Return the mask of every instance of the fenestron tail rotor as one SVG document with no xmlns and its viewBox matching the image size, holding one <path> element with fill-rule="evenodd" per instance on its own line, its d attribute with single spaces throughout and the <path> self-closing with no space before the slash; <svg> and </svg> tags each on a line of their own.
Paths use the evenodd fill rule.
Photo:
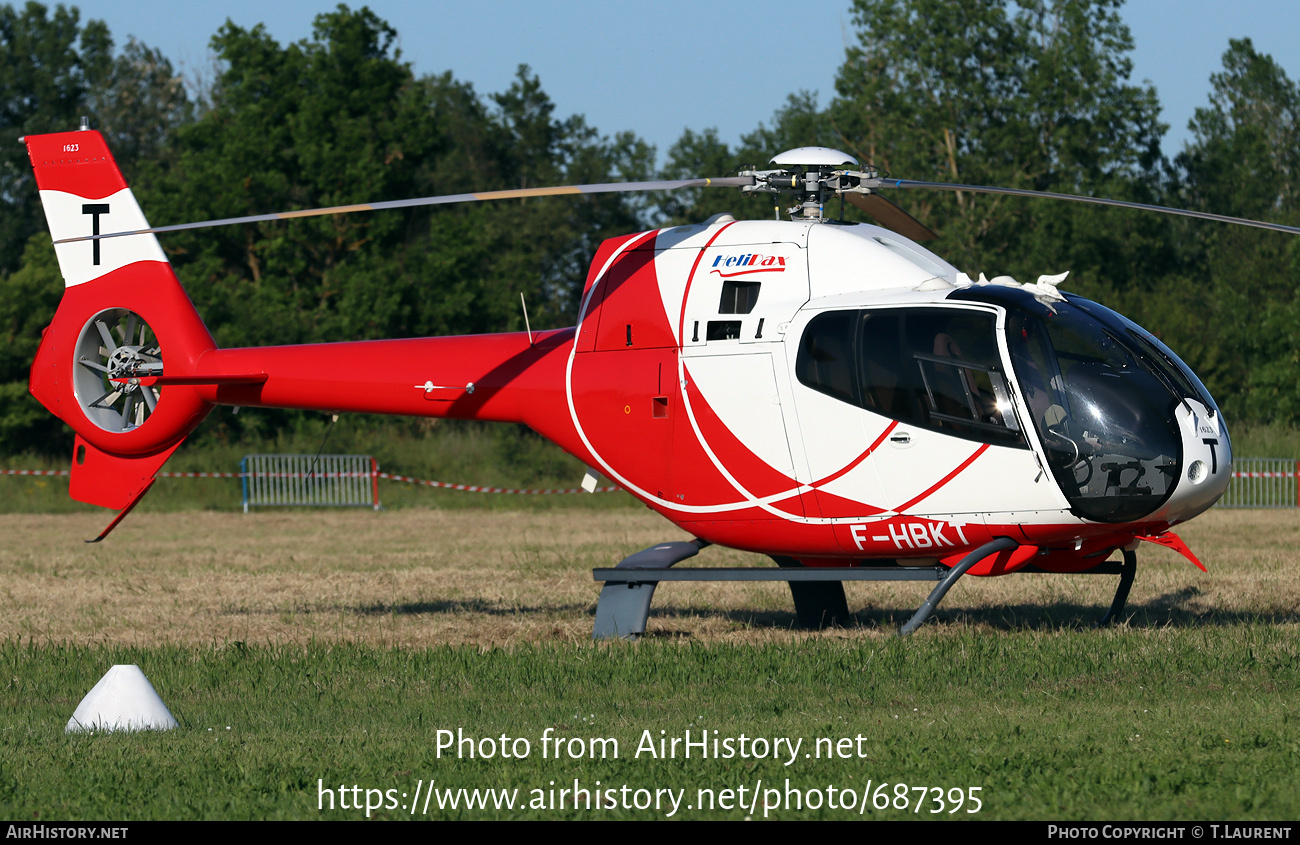
<svg viewBox="0 0 1300 845">
<path fill-rule="evenodd" d="M 73 381 L 74 393 L 86 417 L 101 429 L 115 433 L 127 432 L 142 425 L 156 409 L 161 389 L 140 381 L 164 375 L 161 350 L 151 327 L 134 312 L 119 307 L 99 312 L 85 324 L 77 343 Z"/>
</svg>

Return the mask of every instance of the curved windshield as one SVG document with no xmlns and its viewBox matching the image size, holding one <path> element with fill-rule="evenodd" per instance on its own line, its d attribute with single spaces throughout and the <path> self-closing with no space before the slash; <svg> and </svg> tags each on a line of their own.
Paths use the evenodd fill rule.
<svg viewBox="0 0 1300 845">
<path fill-rule="evenodd" d="M 1147 330 L 1121 314 L 1097 303 L 1071 295 L 1068 299 L 1072 304 L 1111 327 L 1124 333 L 1142 353 L 1150 365 L 1162 373 L 1167 383 L 1182 397 L 1198 401 L 1216 417 L 1221 413 L 1208 390 L 1187 364 L 1182 361 L 1172 350 Z M 1226 439 L 1226 427 L 1221 429 Z"/>
<path fill-rule="evenodd" d="M 1130 332 L 1127 326 L 1091 315 L 1080 300 L 1040 302 L 1022 290 L 1003 288 L 994 292 L 992 286 L 964 294 L 972 299 L 996 300 L 1008 308 L 1006 335 L 1012 364 L 1053 474 L 1077 515 L 1100 522 L 1128 522 L 1152 513 L 1172 494 L 1182 463 L 1182 440 L 1173 412 L 1194 385 L 1146 339 Z"/>
</svg>

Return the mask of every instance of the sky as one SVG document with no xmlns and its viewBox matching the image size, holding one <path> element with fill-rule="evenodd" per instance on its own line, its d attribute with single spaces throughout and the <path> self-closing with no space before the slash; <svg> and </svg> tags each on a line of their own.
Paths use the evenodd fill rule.
<svg viewBox="0 0 1300 845">
<path fill-rule="evenodd" d="M 721 139 L 731 144 L 771 117 L 793 91 L 815 91 L 824 106 L 834 94 L 835 75 L 855 34 L 849 0 L 657 0 L 651 3 L 626 0 L 478 0 L 470 2 L 372 0 L 367 4 L 398 31 L 401 53 L 418 74 L 450 72 L 483 94 L 506 90 L 521 63 L 530 65 L 561 115 L 582 114 L 605 135 L 631 129 L 663 152 L 687 129 L 717 128 Z M 1291 0 L 1131 0 L 1121 12 L 1135 39 L 1133 82 L 1153 82 L 1163 107 L 1162 120 L 1172 128 L 1163 141 L 1166 155 L 1175 155 L 1191 136 L 1186 127 L 1196 108 L 1207 104 L 1211 74 L 1218 71 L 1230 38 L 1250 37 L 1259 51 L 1271 55 L 1294 80 L 1300 72 L 1300 4 Z M 211 73 L 210 38 L 227 19 L 246 29 L 260 23 L 282 44 L 310 37 L 313 17 L 338 5 L 324 0 L 230 0 L 209 4 L 180 4 L 150 0 L 84 0 L 75 3 L 84 19 L 104 19 L 119 45 L 132 35 L 161 51 L 189 73 Z"/>
</svg>

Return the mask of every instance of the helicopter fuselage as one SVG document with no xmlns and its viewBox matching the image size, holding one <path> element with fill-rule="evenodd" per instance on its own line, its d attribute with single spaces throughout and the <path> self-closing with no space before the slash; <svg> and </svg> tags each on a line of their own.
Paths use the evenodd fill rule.
<svg viewBox="0 0 1300 845">
<path fill-rule="evenodd" d="M 73 498 L 122 511 L 101 537 L 145 494 L 162 464 L 216 404 L 396 414 L 514 422 L 530 426 L 699 539 L 821 566 L 849 566 L 865 560 L 952 564 L 994 538 L 1012 538 L 1019 547 L 978 562 L 972 574 L 1002 574 L 1030 565 L 1063 572 L 1088 569 L 1141 538 L 1179 545 L 1167 529 L 1210 508 L 1227 486 L 1233 457 L 1227 431 L 1212 398 L 1186 365 L 1149 333 L 1100 305 L 1057 291 L 1057 276 L 1026 285 L 1007 278 L 973 281 L 943 259 L 887 228 L 822 220 L 819 214 L 829 182 L 819 181 L 798 208 L 816 219 L 738 222 L 724 214 L 699 225 L 642 232 L 605 241 L 592 261 L 574 328 L 537 332 L 219 350 L 178 281 L 99 132 L 83 131 L 25 138 L 67 288 L 32 366 L 31 392 L 77 432 L 70 486 Z M 898 218 L 920 237 L 934 234 L 898 209 L 883 208 L 851 185 L 848 199 Z M 825 152 L 828 167 L 844 154 L 808 149 L 790 152 L 805 164 Z M 775 171 L 743 177 L 770 186 Z"/>
<path fill-rule="evenodd" d="M 687 531 L 708 542 L 801 560 L 805 565 L 846 566 L 869 559 L 954 561 L 996 536 L 1014 537 L 1022 547 L 973 568 L 972 574 L 1002 574 L 1029 565 L 1062 572 L 1086 569 L 1140 537 L 1155 536 L 1213 505 L 1230 478 L 1231 446 L 1220 413 L 1190 370 L 1148 333 L 1098 305 L 1058 293 L 1052 284 L 974 283 L 941 258 L 889 230 L 869 225 L 820 222 L 737 222 L 725 217 L 711 223 L 642 233 L 606 241 L 592 262 L 575 328 L 545 332 L 208 351 L 198 359 L 194 373 L 265 373 L 261 384 L 207 384 L 196 389 L 204 402 L 405 414 L 526 423 Z"/>
</svg>

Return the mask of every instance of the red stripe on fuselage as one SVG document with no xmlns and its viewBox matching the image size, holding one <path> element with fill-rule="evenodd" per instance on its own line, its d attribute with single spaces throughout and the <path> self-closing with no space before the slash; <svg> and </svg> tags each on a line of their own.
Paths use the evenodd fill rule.
<svg viewBox="0 0 1300 845">
<path fill-rule="evenodd" d="M 705 251 L 707 251 L 726 229 L 734 223 L 728 223 L 723 225 L 698 253 L 693 263 L 687 278 L 686 284 L 682 294 L 681 307 L 679 318 L 678 341 L 679 349 L 684 345 L 684 328 L 685 312 L 694 276 L 703 257 Z"/>
<path fill-rule="evenodd" d="M 815 492 L 815 502 L 820 511 L 820 516 L 824 518 L 838 519 L 857 518 L 866 518 L 885 512 L 885 509 L 834 494 L 818 488 Z"/>
<path fill-rule="evenodd" d="M 990 445 L 986 444 L 979 447 L 972 455 L 956 468 L 930 487 L 914 498 L 893 509 L 897 512 L 901 513 L 916 504 L 928 497 L 941 488 L 963 471 L 988 449 Z"/>
<path fill-rule="evenodd" d="M 771 272 L 785 272 L 786 267 L 777 267 L 761 268 L 748 268 L 732 273 L 724 273 L 719 270 L 712 270 L 711 273 L 716 274 L 725 279 L 733 278 L 738 276 L 749 275 L 756 273 Z"/>
<path fill-rule="evenodd" d="M 850 471 L 871 455 L 897 426 L 899 422 L 893 421 L 875 441 L 860 455 L 844 467 L 836 472 L 817 481 L 813 482 L 812 486 L 819 487 L 837 479 Z"/>
<path fill-rule="evenodd" d="M 804 512 L 796 492 L 799 483 L 770 465 L 743 443 L 723 422 L 700 391 L 686 369 L 688 375 L 686 388 L 701 438 L 740 486 L 756 497 L 761 498 L 789 491 L 791 498 L 771 503 L 774 507 L 802 516 Z M 710 463 L 710 470 L 716 471 Z"/>
<path fill-rule="evenodd" d="M 572 347 L 573 329 L 533 332 L 532 343 L 525 332 L 470 336 L 362 341 L 288 346 L 213 350 L 202 357 L 190 375 L 201 376 L 206 373 L 266 373 L 265 383 L 252 385 L 229 384 L 197 388 L 206 401 L 221 404 L 422 416 L 527 423 L 537 407 L 552 408 L 563 399 L 563 384 L 557 380 L 558 369 L 538 366 L 549 358 L 562 359 Z M 460 387 L 459 391 L 426 391 L 421 385 L 428 383 Z M 449 401 L 435 401 L 447 394 L 457 397 Z"/>
</svg>

